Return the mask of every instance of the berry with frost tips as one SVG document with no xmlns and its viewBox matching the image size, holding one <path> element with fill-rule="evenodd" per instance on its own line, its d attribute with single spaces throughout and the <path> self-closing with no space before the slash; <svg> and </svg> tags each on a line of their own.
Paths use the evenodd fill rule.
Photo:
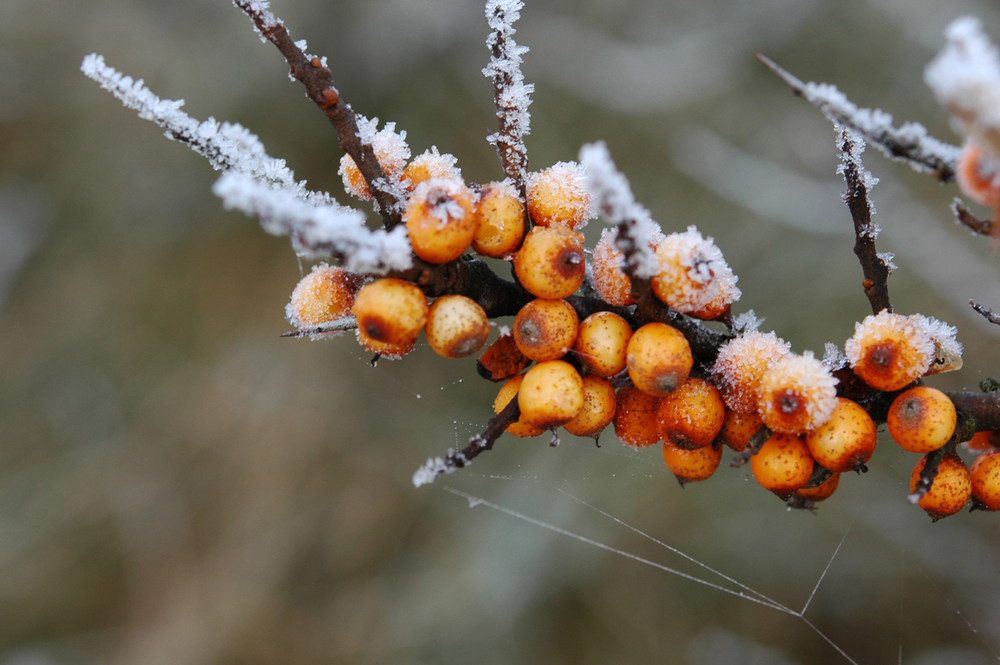
<svg viewBox="0 0 1000 665">
<path fill-rule="evenodd" d="M 461 170 L 456 166 L 457 161 L 456 157 L 450 154 L 441 154 L 436 147 L 432 148 L 417 156 L 410 161 L 403 170 L 402 174 L 408 190 L 413 191 L 418 185 L 429 180 L 438 178 L 451 179 L 462 182 Z"/>
<path fill-rule="evenodd" d="M 773 332 L 763 333 L 756 330 L 751 330 L 728 341 L 721 346 L 712 369 L 713 376 L 729 409 L 743 413 L 756 412 L 759 399 L 760 381 L 766 370 L 774 363 L 791 355 L 790 345 Z"/>
<path fill-rule="evenodd" d="M 764 372 L 759 385 L 758 412 L 766 425 L 774 431 L 799 434 L 815 429 L 829 420 L 837 404 L 836 388 L 837 380 L 823 363 L 807 351 L 802 355 L 793 355 L 780 359 Z"/>
<path fill-rule="evenodd" d="M 565 225 L 576 231 L 594 216 L 593 207 L 582 169 L 576 162 L 560 162 L 541 171 L 528 174 L 526 181 L 526 192 L 528 213 L 535 224 L 542 226 L 549 226 L 557 224 Z"/>
<path fill-rule="evenodd" d="M 410 156 L 410 150 L 405 140 L 405 131 L 397 133 L 395 129 L 395 123 L 386 123 L 382 130 L 374 131 L 378 118 L 368 120 L 358 117 L 359 133 L 369 140 L 379 164 L 388 178 L 395 181 L 402 175 L 407 160 Z M 338 173 L 342 176 L 345 189 L 348 193 L 365 200 L 372 200 L 372 194 L 358 167 L 350 155 L 345 154 L 341 159 Z"/>
<path fill-rule="evenodd" d="M 920 319 L 883 310 L 877 314 L 868 316 L 861 322 L 855 324 L 855 331 L 845 344 L 845 352 L 854 373 L 876 390 L 892 391 L 901 389 L 927 373 L 935 356 L 935 344 L 924 323 Z"/>
<path fill-rule="evenodd" d="M 740 297 L 740 291 L 736 286 L 737 279 L 723 257 L 722 253 L 711 238 L 705 238 L 692 225 L 686 232 L 668 234 L 656 247 L 655 253 L 659 264 L 659 272 L 650 279 L 651 286 L 658 299 L 677 311 L 702 318 L 716 318 L 726 312 L 731 304 Z"/>
<path fill-rule="evenodd" d="M 449 179 L 432 179 L 419 184 L 408 199 L 403 218 L 414 253 L 422 259 L 430 263 L 440 264 L 456 259 L 469 248 L 475 235 L 477 219 L 473 214 L 474 193 L 460 181 Z"/>
<path fill-rule="evenodd" d="M 977 203 L 995 209 L 1000 205 L 1000 163 L 993 157 L 979 144 L 971 140 L 966 142 L 961 151 L 956 172 L 956 179 L 961 190 Z"/>
<path fill-rule="evenodd" d="M 300 280 L 294 289 L 285 310 L 287 320 L 298 328 L 307 327 L 349 316 L 357 294 L 364 282 L 364 277 L 338 267 L 332 267 L 322 263 L 313 268 L 311 272 Z"/>
<path fill-rule="evenodd" d="M 609 304 L 621 307 L 635 304 L 631 294 L 631 280 L 623 270 L 624 258 L 623 253 L 615 246 L 614 239 L 616 235 L 614 229 L 604 228 L 601 236 L 593 251 L 591 259 L 591 276 L 592 284 L 599 297 Z"/>
</svg>

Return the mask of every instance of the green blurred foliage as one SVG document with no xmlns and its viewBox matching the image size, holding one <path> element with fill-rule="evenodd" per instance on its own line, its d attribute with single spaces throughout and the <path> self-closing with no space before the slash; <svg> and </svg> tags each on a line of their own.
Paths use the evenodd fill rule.
<svg viewBox="0 0 1000 665">
<path fill-rule="evenodd" d="M 472 361 L 443 361 L 423 346 L 405 360 L 372 368 L 349 335 L 321 343 L 282 339 L 284 304 L 302 269 L 284 239 L 269 238 L 249 219 L 224 212 L 209 190 L 215 174 L 197 157 L 124 109 L 77 71 L 83 55 L 95 51 L 166 98 L 186 98 L 189 113 L 244 123 L 316 189 L 338 190 L 336 139 L 327 122 L 289 81 L 278 53 L 258 41 L 245 17 L 226 2 L 130 0 L 8 0 L 0 6 L 0 537 L 0 663 L 603 663 L 608 662 L 847 663 L 819 631 L 858 662 L 992 663 L 1000 649 L 1000 529 L 995 515 L 963 514 L 934 525 L 904 498 L 912 458 L 883 440 L 866 476 L 844 478 L 839 493 L 816 514 L 789 513 L 741 470 L 725 469 L 705 483 L 680 490 L 652 450 L 634 454 L 606 434 L 600 447 L 566 436 L 560 447 L 506 438 L 465 472 L 418 491 L 409 476 L 424 459 L 459 444 L 486 423 L 495 387 L 477 378 Z M 988 1 L 878 0 L 667 1 L 529 0 L 516 39 L 527 47 L 525 78 L 537 85 L 528 148 L 535 168 L 575 157 L 581 143 L 604 138 L 639 199 L 667 231 L 693 224 L 715 239 L 740 277 L 742 311 L 752 308 L 799 351 L 842 342 L 866 313 L 830 125 L 755 61 L 751 51 L 762 51 L 803 79 L 834 82 L 860 105 L 878 106 L 957 142 L 920 78 L 950 19 L 971 11 L 1000 37 L 1000 14 Z M 295 35 L 328 58 L 342 93 L 359 112 L 398 123 L 416 153 L 432 145 L 456 154 L 467 178 L 481 182 L 500 176 L 486 137 L 495 126 L 481 4 L 440 0 L 374 0 L 328 3 L 287 0 L 273 6 Z M 874 190 L 883 250 L 897 254 L 890 290 L 899 311 L 930 314 L 959 326 L 966 369 L 934 380 L 942 388 L 970 387 L 997 371 L 997 333 L 965 306 L 970 297 L 999 310 L 997 255 L 952 222 L 946 206 L 957 192 L 869 151 L 865 162 L 883 182 Z M 719 583 L 715 576 L 650 539 L 662 541 L 799 611 L 832 558 L 803 621 L 625 556 L 620 552 Z M 601 548 L 443 490 L 452 487 L 599 543 Z"/>
</svg>

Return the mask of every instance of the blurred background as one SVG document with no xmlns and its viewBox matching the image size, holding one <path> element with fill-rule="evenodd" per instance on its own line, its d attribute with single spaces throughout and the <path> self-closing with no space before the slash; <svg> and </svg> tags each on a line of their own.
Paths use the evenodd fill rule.
<svg viewBox="0 0 1000 665">
<path fill-rule="evenodd" d="M 964 513 L 935 524 L 905 499 L 914 458 L 883 439 L 865 476 L 843 478 L 839 492 L 815 513 L 789 512 L 742 469 L 723 468 L 709 481 L 680 489 L 653 450 L 635 454 L 607 433 L 599 449 L 589 440 L 502 440 L 467 471 L 415 490 L 410 475 L 426 458 L 463 443 L 488 421 L 496 387 L 476 377 L 474 361 L 444 361 L 422 346 L 402 361 L 371 365 L 349 335 L 321 343 L 284 339 L 283 307 L 302 270 L 285 239 L 266 236 L 252 219 L 223 211 L 209 189 L 217 176 L 200 158 L 140 120 L 78 72 L 82 57 L 95 51 L 166 98 L 185 98 L 189 114 L 243 123 L 314 188 L 339 192 L 336 136 L 294 83 L 276 49 L 260 43 L 243 15 L 224 0 L 4 0 L 0 13 L 0 665 L 354 663 L 983 663 L 1000 661 L 1000 522 L 995 514 Z M 862 292 L 830 124 L 753 59 L 760 50 L 803 79 L 833 82 L 855 102 L 923 123 L 937 138 L 959 142 L 921 79 L 951 19 L 972 12 L 1000 39 L 1000 11 L 988 0 L 528 0 L 515 38 L 529 48 L 523 72 L 536 86 L 528 148 L 535 169 L 576 157 L 580 144 L 603 138 L 637 195 L 668 232 L 695 224 L 725 252 L 745 294 L 733 311 L 753 310 L 798 351 L 842 343 L 869 309 Z M 359 112 L 398 123 L 416 154 L 433 145 L 456 155 L 467 179 L 486 182 L 501 173 L 485 137 L 495 128 L 482 4 L 464 0 L 277 1 L 272 8 L 313 52 L 327 55 L 341 92 Z M 890 289 L 897 311 L 930 314 L 959 327 L 966 368 L 931 381 L 936 387 L 974 389 L 982 378 L 1000 375 L 999 331 L 970 311 L 970 297 L 1000 311 L 1000 264 L 985 242 L 955 225 L 947 208 L 957 191 L 868 150 L 865 163 L 882 181 L 872 192 L 883 231 L 878 248 L 896 253 Z M 670 569 L 736 589 L 701 563 L 791 609 L 778 611 L 672 573 Z"/>
</svg>

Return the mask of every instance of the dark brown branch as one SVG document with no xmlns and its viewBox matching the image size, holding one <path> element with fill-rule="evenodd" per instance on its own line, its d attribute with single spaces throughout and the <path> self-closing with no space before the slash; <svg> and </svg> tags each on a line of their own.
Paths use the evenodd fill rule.
<svg viewBox="0 0 1000 665">
<path fill-rule="evenodd" d="M 864 170 L 857 145 L 849 130 L 843 130 L 838 140 L 842 154 L 842 164 L 841 169 L 847 185 L 844 200 L 850 211 L 854 223 L 855 239 L 854 251 L 860 262 L 863 274 L 863 287 L 874 314 L 884 310 L 893 311 L 889 298 L 887 281 L 889 272 L 888 265 L 878 254 L 875 245 L 877 230 L 871 219 L 872 211 L 864 176 Z"/>
<path fill-rule="evenodd" d="M 970 304 L 974 310 L 985 318 L 989 323 L 1000 325 L 1000 314 L 998 314 L 980 304 L 970 300 Z"/>
<path fill-rule="evenodd" d="M 235 4 L 249 16 L 262 36 L 276 46 L 291 67 L 291 75 L 305 86 L 309 98 L 324 112 L 336 129 L 340 147 L 354 160 L 373 195 L 385 227 L 391 229 L 401 222 L 400 201 L 390 189 L 386 176 L 376 157 L 371 144 L 361 140 L 355 114 L 349 104 L 341 99 L 339 92 L 333 83 L 331 71 L 320 58 L 307 56 L 291 37 L 283 24 L 267 12 L 258 8 L 249 0 L 234 0 Z"/>
<path fill-rule="evenodd" d="M 970 392 L 946 392 L 958 411 L 974 421 L 974 431 L 1000 431 L 1000 391 L 982 393 Z M 960 440 L 967 440 L 975 432 L 961 432 Z"/>
<path fill-rule="evenodd" d="M 960 199 L 955 198 L 952 204 L 952 210 L 955 216 L 957 222 L 965 226 L 975 233 L 981 235 L 993 235 L 995 232 L 993 223 L 989 220 L 980 220 L 972 214 Z"/>
</svg>

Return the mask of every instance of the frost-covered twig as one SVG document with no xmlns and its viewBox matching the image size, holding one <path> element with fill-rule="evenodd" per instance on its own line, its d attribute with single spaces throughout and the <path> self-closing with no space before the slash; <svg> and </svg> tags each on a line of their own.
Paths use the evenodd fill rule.
<svg viewBox="0 0 1000 665">
<path fill-rule="evenodd" d="M 358 122 L 350 105 L 341 99 L 339 92 L 333 84 L 332 74 L 326 63 L 327 59 L 305 54 L 305 41 L 293 41 L 284 25 L 270 12 L 268 0 L 233 0 L 234 4 L 250 17 L 262 39 L 269 41 L 277 47 L 291 67 L 290 75 L 306 87 L 307 95 L 327 116 L 337 131 L 340 146 L 356 163 L 371 191 L 387 229 L 392 229 L 401 222 L 402 205 L 397 192 L 379 164 L 369 138 L 359 131 Z"/>
<path fill-rule="evenodd" d="M 515 396 L 496 416 L 490 420 L 484 432 L 471 437 L 467 446 L 459 451 L 449 450 L 443 458 L 439 457 L 431 458 L 413 474 L 412 481 L 416 488 L 432 482 L 438 477 L 468 466 L 474 458 L 483 452 L 492 449 L 495 442 L 508 426 L 516 421 L 521 413 Z"/>
<path fill-rule="evenodd" d="M 805 83 L 762 54 L 756 53 L 756 57 L 791 87 L 795 93 L 816 107 L 835 124 L 848 127 L 860 133 L 869 142 L 891 159 L 904 161 L 917 171 L 925 172 L 930 171 L 942 182 L 948 182 L 954 178 L 959 152 L 959 148 L 929 136 L 925 128 L 918 123 L 910 122 L 894 128 L 892 115 L 879 109 L 859 108 L 833 85 L 813 82 Z"/>
<path fill-rule="evenodd" d="M 966 15 L 953 21 L 946 30 L 947 43 L 940 53 L 928 66 L 925 72 L 925 80 L 940 103 L 947 107 L 959 125 L 959 129 L 990 148 L 994 158 L 1000 158 L 1000 57 L 996 48 L 985 34 L 978 19 Z"/>
<path fill-rule="evenodd" d="M 488 0 L 485 11 L 491 31 L 486 42 L 491 52 L 490 64 L 483 69 L 483 74 L 492 79 L 499 130 L 488 137 L 488 141 L 496 148 L 506 177 L 512 180 L 519 192 L 524 196 L 528 159 L 524 138 L 530 131 L 530 115 L 528 111 L 534 86 L 524 82 L 521 70 L 522 55 L 528 51 L 527 47 L 520 46 L 513 40 L 514 24 L 520 17 L 521 0 Z"/>
<path fill-rule="evenodd" d="M 295 329 L 281 334 L 280 337 L 290 337 L 294 338 L 303 337 L 308 337 L 311 339 L 317 339 L 326 337 L 330 333 L 339 333 L 344 331 L 357 329 L 357 319 L 353 315 L 309 326 Z"/>
<path fill-rule="evenodd" d="M 957 222 L 965 226 L 977 234 L 984 235 L 992 235 L 995 233 L 993 221 L 989 220 L 981 220 L 972 214 L 960 199 L 956 197 L 953 202 L 951 207 Z"/>
<path fill-rule="evenodd" d="M 211 117 L 200 122 L 181 110 L 184 100 L 164 100 L 149 90 L 141 79 L 136 80 L 107 65 L 102 55 L 90 54 L 83 59 L 81 71 L 122 102 L 125 107 L 136 111 L 140 118 L 151 121 L 164 129 L 166 137 L 183 143 L 207 159 L 213 168 L 225 172 L 232 171 L 245 174 L 291 193 L 304 201 L 323 203 L 332 201 L 328 194 L 305 190 L 305 183 L 296 181 L 293 173 L 282 160 L 270 157 L 258 137 L 239 124 L 218 121 Z"/>
<path fill-rule="evenodd" d="M 1000 325 L 1000 314 L 996 313 L 977 302 L 970 300 L 970 305 L 975 311 L 981 315 L 988 321 L 993 324 Z"/>
<path fill-rule="evenodd" d="M 844 176 L 847 186 L 843 198 L 849 209 L 854 223 L 855 239 L 854 251 L 860 262 L 863 273 L 863 288 L 875 314 L 885 309 L 892 311 L 888 293 L 887 281 L 891 266 L 890 256 L 877 252 L 875 242 L 879 232 L 879 226 L 871 220 L 875 211 L 867 193 L 879 181 L 864 166 L 861 160 L 861 154 L 865 146 L 863 139 L 851 129 L 842 129 L 838 137 L 838 146 L 841 152 L 841 163 L 837 171 Z"/>
<path fill-rule="evenodd" d="M 244 175 L 227 172 L 213 186 L 213 192 L 222 199 L 225 207 L 259 217 L 263 228 L 273 235 L 291 235 L 293 246 L 300 255 L 310 258 L 339 258 L 347 270 L 360 273 L 385 273 L 391 270 L 403 270 L 412 266 L 412 251 L 404 227 L 400 226 L 390 231 L 383 229 L 371 230 L 366 225 L 363 213 L 334 203 L 310 205 L 285 190 L 273 188 L 260 181 Z"/>
</svg>

